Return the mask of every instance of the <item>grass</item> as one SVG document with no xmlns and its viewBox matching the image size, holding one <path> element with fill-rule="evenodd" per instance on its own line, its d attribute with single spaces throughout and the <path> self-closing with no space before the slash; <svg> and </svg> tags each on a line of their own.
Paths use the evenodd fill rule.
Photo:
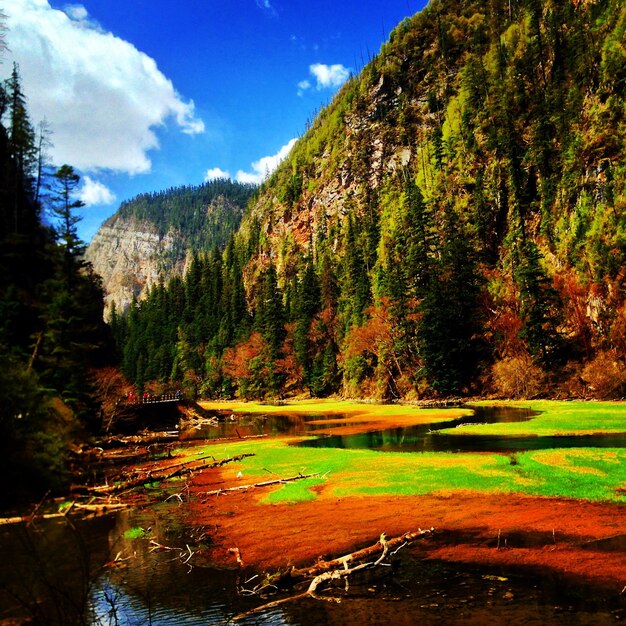
<svg viewBox="0 0 626 626">
<path fill-rule="evenodd" d="M 231 401 L 201 402 L 200 405 L 207 410 L 236 413 L 257 414 L 282 414 L 343 416 L 358 417 L 359 421 L 382 421 L 393 418 L 394 423 L 399 420 L 407 423 L 420 424 L 441 421 L 452 420 L 464 415 L 471 415 L 471 409 L 425 409 L 410 405 L 365 403 L 347 400 L 321 400 L 300 400 L 288 401 L 281 404 L 266 404 L 254 402 Z"/>
<path fill-rule="evenodd" d="M 270 438 L 208 445 L 200 451 L 196 448 L 192 454 L 213 454 L 217 459 L 252 452 L 256 455 L 223 467 L 222 472 L 228 485 L 247 484 L 302 474 L 319 473 L 320 477 L 308 479 L 258 491 L 256 497 L 264 504 L 294 503 L 329 497 L 405 496 L 454 492 L 511 493 L 601 501 L 626 502 L 626 450 L 589 448 L 556 449 L 521 452 L 514 455 L 491 453 L 402 453 L 365 450 L 297 447 L 292 445 L 298 438 Z M 453 430 L 458 433 L 517 435 L 587 434 L 593 432 L 626 432 L 626 403 L 541 402 L 508 404 L 529 407 L 544 413 L 529 422 L 471 426 Z M 366 410 L 378 419 L 390 409 L 394 418 L 406 411 L 407 407 L 351 404 L 357 410 Z M 345 414 L 350 402 L 314 402 L 318 412 L 328 413 L 328 406 Z M 247 414 L 251 405 L 259 412 L 291 410 L 292 402 L 286 408 L 244 403 Z M 310 414 L 311 403 L 297 403 L 297 409 Z M 440 421 L 442 411 L 432 410 L 430 418 Z M 426 414 L 426 410 L 408 407 L 413 411 Z"/>
<path fill-rule="evenodd" d="M 475 425 L 443 430 L 444 433 L 451 434 L 530 436 L 586 435 L 597 433 L 626 433 L 626 403 L 613 402 L 555 401 L 532 401 L 499 403 L 483 401 L 476 405 L 493 406 L 499 404 L 515 407 L 528 408 L 541 413 L 528 422 Z"/>
</svg>

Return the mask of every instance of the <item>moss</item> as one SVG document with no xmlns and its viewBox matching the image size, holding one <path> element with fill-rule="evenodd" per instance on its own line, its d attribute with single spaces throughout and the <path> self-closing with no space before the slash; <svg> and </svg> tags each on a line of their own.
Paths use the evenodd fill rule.
<svg viewBox="0 0 626 626">
<path fill-rule="evenodd" d="M 467 491 L 482 493 L 519 493 L 538 496 L 560 497 L 621 502 L 626 501 L 626 495 L 622 489 L 626 484 L 626 450 L 582 448 L 520 452 L 513 457 L 494 453 L 395 453 L 366 450 L 296 447 L 296 437 L 238 442 L 205 447 L 201 453 L 224 457 L 252 452 L 256 455 L 221 470 L 227 479 L 234 479 L 241 470 L 249 483 L 268 480 L 268 469 L 272 475 L 284 477 L 318 473 L 318 477 L 277 486 L 259 497 L 262 503 L 268 504 L 310 501 L 318 497 L 348 497 L 373 495 L 400 496 Z M 613 416 L 612 425 L 615 429 L 626 428 L 626 403 L 532 402 L 531 407 L 545 412 L 530 422 L 498 424 L 455 429 L 454 432 L 472 431 L 516 435 L 525 428 L 527 433 L 554 434 L 567 427 L 567 432 L 587 432 L 593 416 L 602 423 Z M 329 407 L 364 406 L 374 411 L 381 407 L 393 413 L 407 409 L 399 406 L 379 407 L 351 403 L 323 402 L 295 403 L 300 409 L 314 407 L 327 413 Z M 529 403 L 507 403 L 508 406 L 530 406 Z M 285 412 L 285 406 L 271 408 Z M 430 411 L 431 418 L 442 412 Z M 255 405 L 259 410 L 269 408 L 262 405 Z"/>
</svg>

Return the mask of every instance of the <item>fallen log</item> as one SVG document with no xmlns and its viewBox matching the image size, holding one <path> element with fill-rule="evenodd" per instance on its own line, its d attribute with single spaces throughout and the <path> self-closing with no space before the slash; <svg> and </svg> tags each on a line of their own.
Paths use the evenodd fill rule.
<svg viewBox="0 0 626 626">
<path fill-rule="evenodd" d="M 143 434 L 124 436 L 111 436 L 103 438 L 96 443 L 97 446 L 104 448 L 122 447 L 139 444 L 146 445 L 158 443 L 169 443 L 178 439 L 179 435 L 178 431 L 164 431 L 162 432 L 154 432 Z"/>
<path fill-rule="evenodd" d="M 282 484 L 315 477 L 320 477 L 319 472 L 305 475 L 300 474 L 292 477 L 275 479 L 252 484 L 243 485 L 239 486 L 214 490 L 206 492 L 202 492 L 198 495 L 211 496 L 216 496 L 221 494 L 248 490 L 254 488 L 266 487 L 278 484 Z"/>
<path fill-rule="evenodd" d="M 23 522 L 30 523 L 41 520 L 48 520 L 68 518 L 71 511 L 83 511 L 87 513 L 101 514 L 106 513 L 124 508 L 128 508 L 129 505 L 118 503 L 96 504 L 80 504 L 76 502 L 72 502 L 65 510 L 57 513 L 37 514 L 30 514 L 22 516 L 17 516 L 4 518 L 0 518 L 0 526 L 22 523 Z"/>
<path fill-rule="evenodd" d="M 129 479 L 118 484 L 110 485 L 102 485 L 94 487 L 85 487 L 84 489 L 88 492 L 100 494 L 111 494 L 125 491 L 152 481 L 161 481 L 165 480 L 201 469 L 209 469 L 222 466 L 228 463 L 236 462 L 248 457 L 254 456 L 254 453 L 245 453 L 210 463 L 203 462 L 200 466 L 189 467 L 189 463 L 197 463 L 199 459 L 186 463 L 187 467 L 182 467 L 172 472 L 162 475 L 160 474 L 158 469 L 141 476 Z M 181 465 L 177 463 L 175 467 Z"/>
<path fill-rule="evenodd" d="M 405 545 L 423 536 L 432 534 L 433 528 L 426 530 L 419 529 L 415 532 L 408 532 L 398 537 L 387 540 L 383 544 L 380 540 L 375 544 L 360 550 L 329 561 L 319 561 L 313 566 L 299 569 L 293 568 L 280 576 L 279 581 L 283 584 L 294 584 L 308 578 L 339 568 L 347 569 L 350 563 L 358 562 L 371 557 L 375 555 L 382 550 L 386 549 L 391 551 L 399 549 Z"/>
<path fill-rule="evenodd" d="M 275 607 L 301 599 L 308 598 L 340 602 L 340 599 L 318 596 L 316 592 L 321 586 L 330 581 L 344 579 L 360 571 L 377 567 L 383 563 L 389 554 L 394 554 L 413 540 L 431 533 L 434 529 L 426 530 L 418 529 L 418 531 L 387 540 L 385 534 L 381 534 L 379 541 L 375 544 L 369 547 L 332 560 L 319 562 L 310 567 L 297 570 L 293 569 L 286 575 L 295 575 L 289 580 L 293 584 L 310 577 L 308 588 L 304 592 L 267 603 L 233 617 L 231 621 L 235 622 Z M 262 585 L 252 593 L 260 593 L 270 586 L 276 588 L 284 576 L 280 576 L 278 583 L 274 578 L 271 583 Z M 374 561 L 363 561 L 380 553 Z M 356 563 L 352 567 L 348 567 L 348 563 Z"/>
<path fill-rule="evenodd" d="M 65 513 L 54 513 L 52 514 L 47 514 L 29 515 L 10 517 L 4 518 L 0 518 L 0 526 L 5 525 L 17 524 L 18 523 L 25 522 L 29 523 L 36 520 L 41 520 L 58 519 L 67 517 Z"/>
</svg>

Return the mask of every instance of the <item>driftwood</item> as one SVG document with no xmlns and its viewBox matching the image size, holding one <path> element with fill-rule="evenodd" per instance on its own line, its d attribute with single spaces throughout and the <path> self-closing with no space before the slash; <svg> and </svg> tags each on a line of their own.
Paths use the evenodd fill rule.
<svg viewBox="0 0 626 626">
<path fill-rule="evenodd" d="M 308 578 L 314 577 L 326 572 L 339 568 L 347 569 L 349 564 L 361 561 L 372 557 L 385 548 L 391 551 L 395 550 L 419 538 L 432 533 L 433 529 L 426 530 L 418 529 L 418 532 L 408 532 L 398 537 L 387 540 L 385 539 L 384 544 L 380 541 L 373 545 L 363 549 L 329 561 L 319 561 L 311 567 L 298 569 L 293 568 L 282 575 L 279 579 L 282 584 L 294 584 Z"/>
<path fill-rule="evenodd" d="M 241 491 L 245 491 L 253 488 L 257 488 L 292 482 L 309 478 L 320 477 L 319 472 L 305 475 L 300 474 L 296 476 L 285 478 L 279 478 L 252 484 L 242 485 L 234 487 L 218 489 L 206 492 L 202 492 L 198 495 L 211 496 L 217 496 L 226 493 Z"/>
<path fill-rule="evenodd" d="M 75 510 L 95 514 L 102 514 L 121 509 L 128 508 L 129 505 L 118 503 L 88 504 L 81 504 L 73 501 L 63 512 L 42 514 L 34 513 L 22 516 L 9 517 L 5 518 L 0 518 L 0 526 L 5 525 L 17 524 L 23 522 L 30 523 L 41 520 L 47 520 L 68 518 L 70 513 Z"/>
<path fill-rule="evenodd" d="M 124 436 L 110 436 L 103 438 L 97 442 L 97 446 L 104 448 L 124 447 L 134 445 L 147 445 L 159 443 L 169 443 L 178 440 L 179 435 L 178 431 L 164 431 L 162 432 L 151 432 L 143 434 Z"/>
<path fill-rule="evenodd" d="M 280 582 L 284 582 L 285 576 L 293 583 L 308 579 L 310 580 L 308 587 L 304 592 L 264 604 L 249 611 L 237 615 L 230 621 L 238 621 L 269 609 L 304 598 L 311 598 L 340 603 L 340 599 L 320 596 L 316 594 L 317 590 L 325 584 L 331 581 L 345 579 L 360 571 L 374 568 L 383 564 L 389 554 L 394 554 L 413 540 L 428 534 L 432 533 L 433 529 L 427 530 L 418 529 L 418 531 L 387 540 L 385 534 L 381 534 L 379 541 L 375 544 L 362 550 L 328 561 L 321 561 L 310 567 L 297 570 L 293 569 L 285 575 L 279 577 L 278 581 L 270 585 L 264 585 L 253 593 L 261 592 L 269 586 L 276 588 Z M 375 560 L 366 561 L 364 560 L 377 555 Z M 347 564 L 354 564 L 351 568 Z"/>
<path fill-rule="evenodd" d="M 52 514 L 47 514 L 29 515 L 10 517 L 4 518 L 0 518 L 0 526 L 5 525 L 17 524 L 20 523 L 25 522 L 29 523 L 37 520 L 41 520 L 58 519 L 67 517 L 67 513 L 54 513 Z"/>
<path fill-rule="evenodd" d="M 206 463 L 205 459 L 214 457 L 203 457 L 200 459 L 194 459 L 185 463 L 180 463 L 164 468 L 156 468 L 152 471 L 148 471 L 142 476 L 131 478 L 117 484 L 84 488 L 89 492 L 110 494 L 128 490 L 133 488 L 155 480 L 160 481 L 166 480 L 201 469 L 208 469 L 222 466 L 228 463 L 236 462 L 248 457 L 254 456 L 254 453 L 246 453 L 226 458 L 210 463 Z M 162 472 L 168 469 L 179 468 L 164 474 Z M 196 464 L 202 460 L 201 466 Z"/>
<path fill-rule="evenodd" d="M 229 441 L 236 441 L 252 439 L 256 439 L 265 438 L 269 436 L 267 434 L 253 435 L 238 435 L 237 436 L 225 437 L 218 438 L 207 440 L 207 443 L 213 443 Z"/>
</svg>

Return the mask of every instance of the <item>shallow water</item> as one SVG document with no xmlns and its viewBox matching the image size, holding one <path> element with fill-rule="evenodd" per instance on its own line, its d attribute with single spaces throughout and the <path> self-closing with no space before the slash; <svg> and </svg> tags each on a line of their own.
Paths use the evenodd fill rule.
<svg viewBox="0 0 626 626">
<path fill-rule="evenodd" d="M 0 619 L 19 616 L 31 618 L 35 624 L 70 626 L 77 624 L 141 626 L 145 625 L 182 626 L 229 623 L 230 618 L 273 599 L 246 596 L 243 590 L 258 582 L 254 572 L 219 570 L 206 563 L 201 554 L 206 537 L 183 526 L 172 526 L 172 507 L 165 506 L 70 525 L 65 522 L 49 522 L 0 532 L 0 547 L 5 559 L 0 570 Z M 623 598 L 598 596 L 581 587 L 573 587 L 557 577 L 506 572 L 498 568 L 479 568 L 419 559 L 419 547 L 412 553 L 400 553 L 390 568 L 352 578 L 348 592 L 341 586 L 331 592 L 341 603 L 304 599 L 250 616 L 236 623 L 305 626 L 391 624 L 556 624 L 612 624 L 626 616 Z M 124 537 L 128 530 L 139 526 L 147 530 L 145 538 L 131 539 Z M 154 549 L 151 540 L 182 551 Z M 188 564 L 183 563 L 190 548 L 193 555 Z"/>
<path fill-rule="evenodd" d="M 0 621 L 14 617 L 28 619 L 34 624 L 68 626 L 75 624 L 112 626 L 227 624 L 231 618 L 274 598 L 249 597 L 244 590 L 258 583 L 257 572 L 218 570 L 205 555 L 218 526 L 202 528 L 185 525 L 175 501 L 83 522 L 54 521 L 0 527 Z M 419 559 L 419 544 L 413 552 L 404 551 L 383 576 L 370 574 L 351 581 L 348 592 L 339 587 L 332 592 L 342 603 L 304 599 L 242 619 L 237 623 L 318 626 L 445 624 L 556 624 L 612 624 L 626 619 L 626 606 L 624 597 L 600 595 L 590 588 L 575 587 L 552 575 L 466 566 Z M 582 445 L 624 447 L 625 436 L 525 438 L 454 436 L 436 431 L 467 423 L 529 420 L 534 416 L 528 409 L 493 410 L 480 408 L 475 415 L 438 424 L 340 437 L 309 438 L 304 445 L 411 451 L 505 451 Z M 316 426 L 314 417 L 274 416 L 248 416 L 206 427 L 199 434 L 210 438 L 252 435 L 314 434 Z M 623 535 L 583 546 L 593 550 L 624 551 Z M 142 537 L 131 539 L 129 529 L 145 529 Z M 540 550 L 546 537 L 535 537 Z"/>
<path fill-rule="evenodd" d="M 594 447 L 599 448 L 626 448 L 626 433 L 583 435 L 557 436 L 455 435 L 438 431 L 470 424 L 484 424 L 527 421 L 537 414 L 528 409 L 505 407 L 473 407 L 474 415 L 461 418 L 446 422 L 433 423 L 425 425 L 391 429 L 348 435 L 323 435 L 295 444 L 302 447 L 356 449 L 368 449 L 395 452 L 496 452 L 504 453 L 560 448 Z"/>
</svg>

